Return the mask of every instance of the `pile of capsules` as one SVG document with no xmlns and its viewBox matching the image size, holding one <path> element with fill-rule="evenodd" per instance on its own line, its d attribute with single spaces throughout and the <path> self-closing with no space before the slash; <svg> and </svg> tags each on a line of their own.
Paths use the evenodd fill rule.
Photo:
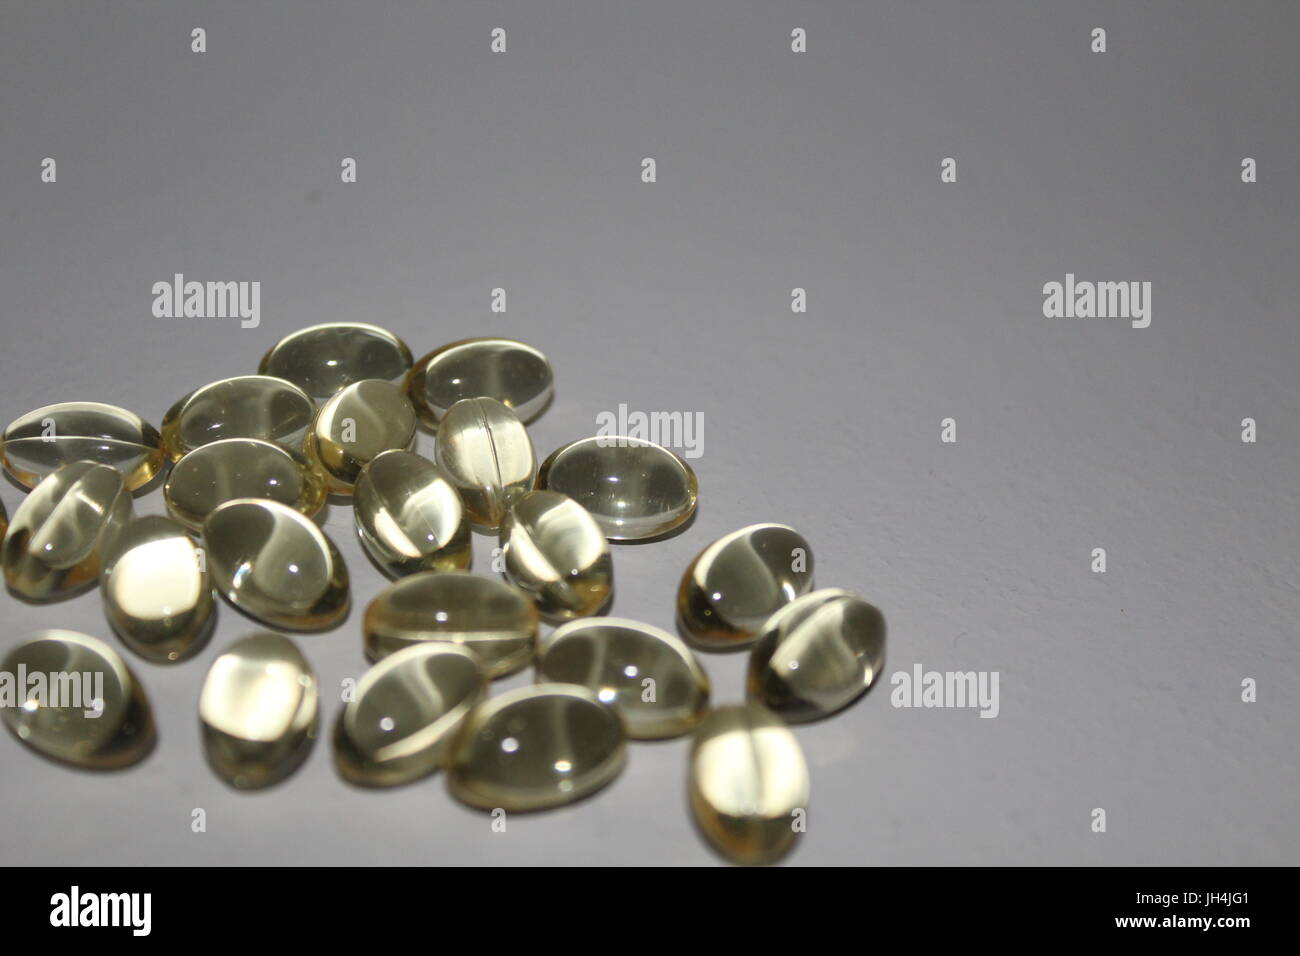
<svg viewBox="0 0 1300 956">
<path fill-rule="evenodd" d="M 3 571 L 10 593 L 33 603 L 59 600 L 99 584 L 108 623 L 123 643 L 146 662 L 177 663 L 200 650 L 213 630 L 216 592 L 242 613 L 273 629 L 239 639 L 213 660 L 197 704 L 208 763 L 225 782 L 244 790 L 274 785 L 302 764 L 317 734 L 320 690 L 309 661 L 282 631 L 321 631 L 341 623 L 351 602 L 348 571 L 334 543 L 313 519 L 331 496 L 349 498 L 365 552 L 394 581 L 364 609 L 362 646 L 371 665 L 342 705 L 334 725 L 333 754 L 340 776 L 362 786 L 394 787 L 443 769 L 454 797 L 482 810 L 533 811 L 578 800 L 610 783 L 626 761 L 626 740 L 694 735 L 688 774 L 689 801 L 699 829 L 720 853 L 738 863 L 771 863 L 788 853 L 804 828 L 809 789 L 808 766 L 787 723 L 820 719 L 850 704 L 871 686 L 884 664 L 885 624 L 879 610 L 849 591 L 813 588 L 809 545 L 793 528 L 768 522 L 739 529 L 712 542 L 685 569 L 676 599 L 677 634 L 602 613 L 613 597 L 611 542 L 650 540 L 680 531 L 694 514 L 699 486 L 691 467 L 673 452 L 644 440 L 602 435 L 558 448 L 539 467 L 525 424 L 544 412 L 553 395 L 553 370 L 542 352 L 515 340 L 483 337 L 449 344 L 416 361 L 400 338 L 369 324 L 329 324 L 296 331 L 266 353 L 258 373 L 208 384 L 175 402 L 157 429 L 136 415 L 111 405 L 76 401 L 37 409 L 11 423 L 0 438 L 4 469 L 28 494 L 9 521 L 0 505 Z M 82 634 L 51 629 L 18 644 L 0 660 L 0 716 L 21 742 L 48 757 L 91 770 L 126 767 L 148 755 L 157 736 L 151 707 L 136 675 L 107 643 Z M 747 704 L 711 709 L 709 682 L 693 652 L 749 649 Z M 470 573 L 472 528 L 500 535 L 492 576 Z M 532 686 L 488 696 L 490 682 L 532 664 L 537 674 Z M 168 515 L 133 516 L 133 497 L 160 484 Z M 420 423 L 436 433 L 434 462 L 412 452 Z M 540 620 L 557 626 L 539 638 Z"/>
</svg>

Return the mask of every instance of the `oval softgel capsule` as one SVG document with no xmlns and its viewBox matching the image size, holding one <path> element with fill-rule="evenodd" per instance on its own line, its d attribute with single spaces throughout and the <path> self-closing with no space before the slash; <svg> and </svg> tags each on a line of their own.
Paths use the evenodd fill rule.
<svg viewBox="0 0 1300 956">
<path fill-rule="evenodd" d="M 368 554 L 389 576 L 398 577 L 428 570 L 457 570 L 469 568 L 472 555 L 471 533 L 468 518 L 459 494 L 435 464 L 409 451 L 392 450 L 381 453 L 362 468 L 353 490 L 354 516 L 359 538 Z"/>
<path fill-rule="evenodd" d="M 539 624 L 538 609 L 526 593 L 502 580 L 461 571 L 421 572 L 397 580 L 374 599 L 366 609 L 362 626 L 366 657 L 375 662 L 403 648 L 426 642 L 449 642 L 463 646 L 475 654 L 490 678 L 502 677 L 518 670 L 533 660 Z"/>
<path fill-rule="evenodd" d="M 145 515 L 135 519 L 119 533 L 106 555 L 99 585 L 106 614 L 115 633 L 142 658 L 159 663 L 172 663 L 191 657 L 205 646 L 215 619 L 215 605 L 210 578 L 201 552 L 184 527 L 161 515 Z"/>
<path fill-rule="evenodd" d="M 309 631 L 328 629 L 340 623 L 349 609 L 349 576 L 343 560 L 330 538 L 306 516 L 278 502 L 256 499 L 235 499 L 216 508 L 203 523 L 203 538 L 209 570 L 215 587 L 233 606 L 265 624 L 288 630 Z"/>
<path fill-rule="evenodd" d="M 410 646 L 385 657 L 362 676 L 351 699 L 345 703 L 335 725 L 334 752 L 336 766 L 343 778 L 363 786 L 396 786 L 430 774 L 443 765 L 451 742 L 472 707 L 484 696 L 487 678 L 473 653 L 453 643 L 429 642 Z"/>
<path fill-rule="evenodd" d="M 134 491 L 148 484 L 165 466 L 162 438 L 156 428 L 133 413 L 115 406 L 92 402 L 69 402 L 39 408 L 10 423 L 0 435 L 0 460 L 8 474 L 23 487 L 30 489 L 62 466 L 76 461 L 91 461 L 111 467 L 119 472 L 127 490 Z"/>
<path fill-rule="evenodd" d="M 590 514 L 575 502 L 563 495 L 548 491 L 533 491 L 517 499 L 502 521 L 499 539 L 503 571 L 509 581 L 533 596 L 543 616 L 551 620 L 568 620 L 597 613 L 613 598 L 613 564 L 608 543 Z"/>
<path fill-rule="evenodd" d="M 77 461 L 59 467 L 39 484 L 18 506 L 0 547 L 6 584 L 12 592 L 29 601 L 42 602 L 70 597 L 92 586 L 98 581 L 105 553 L 133 516 L 133 501 L 123 482 L 122 474 L 110 466 L 88 461 Z"/>
<path fill-rule="evenodd" d="M 747 526 L 717 539 L 700 552 L 684 572 L 677 594 L 677 621 L 682 632 L 696 647 L 716 651 L 738 650 L 751 644 L 768 618 L 785 604 L 809 592 L 813 585 L 813 554 L 807 541 L 794 529 L 780 524 L 766 523 Z"/>
<path fill-rule="evenodd" d="M 270 442 L 247 438 L 231 438 L 204 444 L 190 452 L 174 465 L 163 488 L 163 496 L 169 515 L 191 531 L 200 531 L 207 516 L 227 501 L 239 498 L 267 499 L 288 506 L 309 517 L 315 516 L 324 506 L 327 495 L 325 480 L 300 453 Z"/>
<path fill-rule="evenodd" d="M 157 737 L 152 711 L 145 692 L 132 671 L 108 644 L 91 636 L 65 630 L 48 630 L 37 634 L 11 648 L 0 662 L 0 672 L 7 674 L 45 675 L 42 684 L 29 679 L 12 700 L 0 704 L 0 718 L 21 743 L 46 757 L 88 770 L 115 770 L 137 763 L 151 752 Z"/>
<path fill-rule="evenodd" d="M 306 445 L 309 458 L 326 480 L 332 493 L 350 495 L 355 483 L 366 464 L 387 450 L 410 450 L 414 444 L 417 424 L 415 412 L 401 391 L 387 382 L 366 380 L 347 386 L 323 404 L 308 435 Z"/>
<path fill-rule="evenodd" d="M 751 704 L 721 708 L 711 712 L 695 732 L 690 753 L 688 781 L 689 802 L 698 828 L 713 847 L 732 862 L 749 865 L 774 863 L 790 853 L 804 829 L 801 815 L 806 813 L 810 790 L 809 770 L 801 749 L 792 732 L 778 716 L 759 706 Z"/>
<path fill-rule="evenodd" d="M 587 509 L 610 541 L 638 541 L 666 536 L 685 525 L 696 511 L 699 483 L 691 467 L 681 458 L 662 446 L 638 439 L 612 436 L 583 439 L 565 446 L 552 453 L 539 468 L 536 487 L 563 493 Z"/>
<path fill-rule="evenodd" d="M 233 642 L 211 665 L 199 696 L 199 713 L 203 740 L 209 764 L 221 779 L 237 789 L 261 789 L 287 778 L 306 759 L 316 735 L 320 692 L 311 666 L 291 639 L 275 633 L 256 633 Z"/>
<path fill-rule="evenodd" d="M 234 438 L 251 438 L 275 443 L 301 452 L 307 431 L 316 413 L 315 403 L 302 389 L 290 382 L 273 376 L 247 375 L 221 380 L 199 388 L 175 403 L 164 416 L 161 426 L 164 449 L 171 460 L 176 461 L 194 449 L 215 441 Z"/>
<path fill-rule="evenodd" d="M 509 406 L 525 424 L 537 417 L 549 403 L 553 394 L 553 374 L 550 363 L 540 351 L 519 341 L 503 338 L 473 338 L 449 344 L 427 354 L 414 363 L 406 381 L 406 391 L 422 420 L 431 427 L 436 427 L 448 410 L 460 400 L 481 397 L 491 398 Z"/>
<path fill-rule="evenodd" d="M 689 648 L 675 636 L 653 626 L 622 618 L 594 617 L 563 624 L 541 642 L 537 664 L 538 680 L 583 685 L 619 713 L 629 737 L 636 739 L 658 739 L 682 735 L 700 722 L 708 708 L 710 682 Z"/>
<path fill-rule="evenodd" d="M 884 667 L 886 632 L 884 617 L 878 609 L 851 591 L 827 588 L 806 595 L 782 607 L 764 625 L 753 646 L 748 666 L 747 689 L 750 699 L 773 710 L 790 722 L 805 722 L 825 717 L 852 703 L 872 686 Z"/>
<path fill-rule="evenodd" d="M 362 380 L 378 380 L 401 386 L 411 365 L 411 351 L 400 338 L 383 328 L 362 323 L 327 323 L 298 330 L 283 338 L 266 353 L 259 367 L 259 374 L 282 378 L 295 384 L 318 402 L 326 399 L 345 387 Z"/>
<path fill-rule="evenodd" d="M 450 792 L 461 801 L 483 810 L 532 811 L 565 805 L 603 788 L 619 774 L 626 760 L 625 736 L 619 716 L 587 689 L 574 685 L 545 683 L 510 691 L 487 700 L 471 710 L 453 748 L 448 779 Z"/>
<path fill-rule="evenodd" d="M 459 492 L 472 523 L 487 530 L 497 530 L 512 504 L 531 490 L 536 468 L 536 460 L 531 440 L 523 424 L 512 410 L 497 400 L 489 398 L 472 398 L 457 402 L 442 419 L 438 427 L 435 449 L 436 462 Z"/>
</svg>

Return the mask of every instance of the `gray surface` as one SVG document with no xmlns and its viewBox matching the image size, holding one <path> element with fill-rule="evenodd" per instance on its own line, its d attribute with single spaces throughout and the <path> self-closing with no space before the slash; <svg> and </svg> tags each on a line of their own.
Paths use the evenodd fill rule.
<svg viewBox="0 0 1300 956">
<path fill-rule="evenodd" d="M 891 708 L 887 684 L 833 720 L 797 730 L 814 774 L 810 829 L 792 863 L 1298 863 L 1297 638 L 1297 198 L 1300 7 L 1295 4 L 1141 3 L 586 3 L 13 4 L 0 5 L 0 322 L 0 419 L 61 399 L 107 400 L 157 420 L 175 398 L 205 381 L 249 371 L 283 333 L 316 321 L 362 319 L 389 326 L 419 353 L 468 334 L 515 334 L 546 351 L 557 369 L 558 400 L 530 430 L 540 453 L 593 431 L 601 409 L 686 410 L 706 417 L 700 517 L 685 534 L 657 545 L 616 548 L 617 614 L 668 626 L 678 574 L 709 539 L 756 520 L 793 523 L 815 546 L 820 584 L 859 588 L 885 611 L 892 631 L 888 667 L 999 670 L 1002 714 Z M 491 830 L 487 818 L 452 802 L 438 779 L 386 793 L 357 792 L 335 778 L 326 745 L 285 785 L 252 797 L 229 792 L 202 763 L 195 712 L 198 687 L 217 650 L 254 625 L 223 605 L 217 636 L 200 658 L 167 670 L 133 659 L 162 720 L 160 748 L 133 771 L 98 777 L 43 763 L 0 734 L 0 855 L 6 863 L 712 863 L 684 807 L 685 741 L 635 746 L 624 776 L 594 800 Z M 262 325 L 152 318 L 150 286 L 179 270 L 196 279 L 263 281 Z M 1154 283 L 1153 324 L 1043 318 L 1041 286 L 1065 276 Z M 108 636 L 96 593 L 41 609 L 0 594 L 7 641 L 52 625 Z M 328 689 L 363 670 L 358 611 L 338 631 L 299 639 Z M 354 538 L 347 509 L 334 507 L 326 525 L 349 559 L 358 608 L 382 585 Z M 739 697 L 743 656 L 706 659 L 720 701 Z M 789 53 L 790 27 L 808 27 L 810 52 Z M 1088 31 L 1108 27 L 1110 53 L 1090 54 Z M 487 312 L 492 287 L 508 288 L 508 315 Z M 209 53 L 189 53 L 191 26 L 208 28 Z M 809 314 L 790 314 L 791 287 L 809 289 Z M 341 157 L 359 159 L 359 183 L 339 183 Z M 1260 183 L 1239 182 L 1241 156 L 1258 159 Z M 659 183 L 639 183 L 641 157 L 657 157 Z M 958 418 L 958 444 L 939 443 L 939 420 Z M 488 32 L 506 27 L 510 52 L 490 54 Z M 958 158 L 958 183 L 938 182 L 942 157 Z M 1094 546 L 1109 549 L 1109 573 L 1089 573 Z M 39 183 L 43 156 L 58 159 L 58 184 Z M 1259 703 L 1240 702 L 1242 678 L 1259 679 Z M 1243 417 L 1258 419 L 1259 443 L 1239 442 Z M 191 808 L 207 810 L 208 833 L 190 833 Z M 1107 809 L 1108 833 L 1090 832 L 1091 808 Z M 490 540 L 477 538 L 476 569 L 486 570 Z M 12 514 L 21 493 L 4 483 L 0 495 Z"/>
</svg>

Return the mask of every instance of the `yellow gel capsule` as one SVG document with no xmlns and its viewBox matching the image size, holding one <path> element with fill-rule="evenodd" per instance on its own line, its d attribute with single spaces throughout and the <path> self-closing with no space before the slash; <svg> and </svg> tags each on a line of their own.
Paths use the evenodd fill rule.
<svg viewBox="0 0 1300 956">
<path fill-rule="evenodd" d="M 664 536 L 685 525 L 696 510 L 699 483 L 691 467 L 681 458 L 662 446 L 629 437 L 608 436 L 584 439 L 559 448 L 544 461 L 537 474 L 536 487 L 566 494 L 589 511 L 610 541 L 645 540 Z"/>
<path fill-rule="evenodd" d="M 133 515 L 132 500 L 119 472 L 109 466 L 81 460 L 60 467 L 41 482 L 17 508 L 0 547 L 6 584 L 14 593 L 30 601 L 50 601 L 74 595 L 94 585 L 100 576 L 104 553 Z"/>
<path fill-rule="evenodd" d="M 537 664 L 538 680 L 583 685 L 620 714 L 629 737 L 636 739 L 657 739 L 682 735 L 699 723 L 708 708 L 710 682 L 689 648 L 678 637 L 646 624 L 621 618 L 594 617 L 563 624 L 541 642 Z"/>
<path fill-rule="evenodd" d="M 448 781 L 450 792 L 458 799 L 476 808 L 517 812 L 539 810 L 570 803 L 603 788 L 620 773 L 626 758 L 625 736 L 619 716 L 582 686 L 559 684 L 538 684 L 490 698 L 472 709 L 453 746 Z"/>
<path fill-rule="evenodd" d="M 336 721 L 334 739 L 335 764 L 342 777 L 364 786 L 392 786 L 406 783 L 434 772 L 444 761 L 450 743 L 472 707 L 485 695 L 486 678 L 473 653 L 452 643 L 423 643 L 405 648 L 383 659 L 363 675 L 352 698 L 345 704 Z"/>
<path fill-rule="evenodd" d="M 497 530 L 513 502 L 531 490 L 536 463 L 533 447 L 525 427 L 513 411 L 499 401 L 489 398 L 473 398 L 459 401 L 446 413 L 438 427 L 435 454 L 437 463 L 458 491 L 473 524 L 489 530 Z"/>
<path fill-rule="evenodd" d="M 695 733 L 690 754 L 688 789 L 690 803 L 698 828 L 716 850 L 733 862 L 751 865 L 773 863 L 789 853 L 804 830 L 810 788 L 808 768 L 798 741 L 778 716 L 756 705 L 719 708 L 708 715 Z"/>
<path fill-rule="evenodd" d="M 542 615 L 552 620 L 565 620 L 595 614 L 613 598 L 613 565 L 608 543 L 590 514 L 566 496 L 547 491 L 533 491 L 515 501 L 501 524 L 499 538 L 506 579 L 534 597 Z"/>
<path fill-rule="evenodd" d="M 0 672 L 14 682 L 15 696 L 0 695 L 0 718 L 21 743 L 44 756 L 84 769 L 101 770 L 119 769 L 140 761 L 152 750 L 157 736 L 150 705 L 135 675 L 116 652 L 101 640 L 71 631 L 47 629 L 11 648 L 0 662 Z"/>
<path fill-rule="evenodd" d="M 331 492 L 350 495 L 364 465 L 384 452 L 393 449 L 408 450 L 414 445 L 417 421 L 414 411 L 400 389 L 386 382 L 366 380 L 347 386 L 324 403 L 308 436 L 306 445 L 309 458 L 326 479 Z"/>
<path fill-rule="evenodd" d="M 363 626 L 366 657 L 375 662 L 402 648 L 427 642 L 449 642 L 462 645 L 474 653 L 490 678 L 502 677 L 524 667 L 534 656 L 539 621 L 537 608 L 525 593 L 501 580 L 459 571 L 419 573 L 401 578 L 376 597 L 366 609 Z"/>
<path fill-rule="evenodd" d="M 885 660 L 886 630 L 884 618 L 880 611 L 857 595 L 841 589 L 819 589 L 786 605 L 766 622 L 751 651 L 747 679 L 748 698 L 774 711 L 790 722 L 804 722 L 828 716 L 853 702 L 870 688 L 881 673 Z"/>
<path fill-rule="evenodd" d="M 411 352 L 402 340 L 382 328 L 362 323 L 328 323 L 302 329 L 287 336 L 270 349 L 261 362 L 258 373 L 288 380 L 319 401 L 356 382 L 373 379 L 401 385 L 411 364 Z"/>
<path fill-rule="evenodd" d="M 390 576 L 397 577 L 426 570 L 453 570 L 469 568 L 471 561 L 471 531 L 459 495 L 433 463 L 411 452 L 392 450 L 381 453 L 363 467 L 355 485 L 353 495 L 354 516 L 360 540 L 374 561 Z"/>
<path fill-rule="evenodd" d="M 197 448 L 219 440 L 234 438 L 249 438 L 272 442 L 297 451 L 302 449 L 307 430 L 315 415 L 315 403 L 301 388 L 288 381 L 270 376 L 248 375 L 217 381 L 196 390 L 175 403 L 162 420 L 161 431 L 164 448 L 169 458 L 175 461 Z"/>
<path fill-rule="evenodd" d="M 155 428 L 135 414 L 115 406 L 90 402 L 70 402 L 39 408 L 12 422 L 0 436 L 0 450 L 5 470 L 21 485 L 30 489 L 62 465 L 77 461 L 92 461 L 112 467 L 120 472 L 127 490 L 133 491 L 149 483 L 163 467 L 165 462 L 161 436 Z"/>
<path fill-rule="evenodd" d="M 263 623 L 288 630 L 325 630 L 343 621 L 349 606 L 349 579 L 347 569 L 333 542 L 308 517 L 278 502 L 256 499 L 237 499 L 214 509 L 203 524 L 203 537 L 209 570 L 215 587 L 233 606 Z"/>
<path fill-rule="evenodd" d="M 233 642 L 213 663 L 201 689 L 199 712 L 203 740 L 209 764 L 221 779 L 237 789 L 258 789 L 272 785 L 288 777 L 306 759 L 316 735 L 319 694 L 316 676 L 292 640 L 280 634 L 257 633 Z"/>
<path fill-rule="evenodd" d="M 480 397 L 493 398 L 511 408 L 524 423 L 531 421 L 543 411 L 553 397 L 553 373 L 549 362 L 540 351 L 521 342 L 504 338 L 473 338 L 449 344 L 429 353 L 414 363 L 406 379 L 406 391 L 422 420 L 431 427 L 436 427 L 446 413 L 458 400 Z"/>
<path fill-rule="evenodd" d="M 279 445 L 254 439 L 237 438 L 219 440 L 196 448 L 174 465 L 164 486 L 164 498 L 169 514 L 189 530 L 199 532 L 207 516 L 224 503 L 239 498 L 256 498 L 277 501 L 312 518 L 323 508 L 327 494 L 323 477 L 312 468 L 303 456 Z"/>
<path fill-rule="evenodd" d="M 813 556 L 807 541 L 793 529 L 781 524 L 763 523 L 742 528 L 711 543 L 689 565 L 680 582 L 677 599 L 677 616 L 680 629 L 691 642 L 702 649 L 722 651 L 741 649 L 751 644 L 768 618 L 785 604 L 811 591 L 813 584 Z"/>
<path fill-rule="evenodd" d="M 210 636 L 216 613 L 211 584 L 201 552 L 182 526 L 160 515 L 145 515 L 129 523 L 117 537 L 105 557 L 100 584 L 106 615 L 115 633 L 135 652 L 152 662 L 167 663 L 183 660 L 200 651 Z"/>
</svg>

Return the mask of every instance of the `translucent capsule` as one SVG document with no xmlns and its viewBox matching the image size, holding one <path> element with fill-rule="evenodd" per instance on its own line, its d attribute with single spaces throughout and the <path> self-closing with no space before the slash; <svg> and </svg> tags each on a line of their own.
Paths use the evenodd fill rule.
<svg viewBox="0 0 1300 956">
<path fill-rule="evenodd" d="M 790 722 L 803 722 L 826 716 L 850 704 L 873 684 L 885 664 L 885 622 L 881 612 L 854 593 L 838 589 L 821 589 L 801 597 L 780 609 L 766 622 L 752 650 L 747 674 L 747 689 L 750 700 L 768 707 Z"/>
<path fill-rule="evenodd" d="M 374 662 L 407 646 L 428 642 L 451 642 L 466 647 L 476 655 L 489 677 L 498 678 L 524 667 L 534 656 L 538 627 L 538 610 L 525 593 L 501 580 L 456 571 L 452 572 L 423 572 L 399 579 L 371 602 L 365 613 L 363 627 L 366 656 Z"/>
<path fill-rule="evenodd" d="M 533 596 L 542 614 L 552 620 L 565 620 L 595 614 L 610 601 L 613 591 L 613 566 L 608 543 L 589 513 L 579 505 L 563 495 L 547 491 L 533 491 L 515 501 L 501 524 L 500 543 L 504 572 L 509 581 Z"/>
<path fill-rule="evenodd" d="M 628 736 L 635 739 L 657 739 L 685 734 L 703 718 L 709 703 L 709 680 L 688 647 L 678 638 L 658 628 L 627 619 L 602 617 L 571 622 L 558 628 L 541 642 L 537 666 L 538 680 L 582 685 L 596 694 L 599 700 L 613 707 L 621 717 Z"/>
<path fill-rule="evenodd" d="M 473 524 L 495 531 L 513 502 L 530 490 L 536 466 L 534 450 L 526 429 L 514 412 L 497 400 L 490 398 L 474 398 L 459 401 L 444 415 L 438 428 L 435 455 L 438 464 L 459 492 Z"/>
<path fill-rule="evenodd" d="M 469 568 L 471 561 L 471 531 L 459 495 L 433 463 L 411 452 L 393 450 L 381 453 L 363 467 L 355 485 L 353 495 L 354 516 L 360 539 L 367 552 L 387 574 L 397 577 L 426 570 L 452 570 Z"/>
<path fill-rule="evenodd" d="M 795 737 L 779 717 L 756 705 L 724 707 L 710 713 L 695 733 L 691 749 L 688 787 L 690 803 L 697 826 L 714 848 L 733 862 L 750 865 L 772 863 L 787 855 L 804 829 L 810 788 L 808 767 Z"/>
<path fill-rule="evenodd" d="M 541 684 L 510 691 L 481 703 L 471 711 L 453 746 L 448 782 L 453 795 L 469 805 L 490 811 L 498 808 L 513 812 L 538 810 L 566 804 L 599 790 L 616 777 L 625 763 L 626 749 L 622 724 L 616 712 L 599 701 L 590 691 L 576 685 Z"/>
<path fill-rule="evenodd" d="M 503 338 L 474 338 L 446 345 L 426 355 L 414 363 L 406 381 L 407 394 L 423 421 L 432 427 L 436 426 L 452 405 L 463 399 L 482 397 L 492 398 L 510 407 L 523 422 L 531 421 L 543 411 L 553 396 L 553 373 L 549 362 L 540 351 L 521 342 Z"/>
<path fill-rule="evenodd" d="M 287 336 L 270 349 L 261 362 L 258 373 L 285 379 L 297 385 L 315 399 L 321 400 L 356 382 L 373 379 L 401 385 L 411 364 L 412 356 L 408 347 L 397 336 L 376 326 L 358 323 L 329 323 L 302 329 Z"/>
<path fill-rule="evenodd" d="M 583 439 L 558 449 L 543 462 L 536 479 L 536 487 L 561 492 L 589 510 L 610 541 L 641 540 L 663 536 L 685 524 L 697 508 L 698 484 L 694 471 L 678 456 L 661 446 L 638 439 L 612 436 Z"/>
<path fill-rule="evenodd" d="M 301 388 L 286 380 L 270 376 L 248 375 L 218 381 L 202 387 L 176 402 L 162 419 L 161 431 L 164 448 L 171 460 L 175 461 L 194 449 L 222 439 L 249 438 L 272 442 L 299 451 L 316 412 L 314 401 Z"/>
<path fill-rule="evenodd" d="M 8 527 L 8 516 L 3 501 L 0 501 L 0 541 L 2 541 Z"/>
<path fill-rule="evenodd" d="M 254 618 L 277 628 L 305 631 L 331 628 L 343 620 L 349 608 L 349 580 L 346 566 L 332 541 L 309 518 L 282 504 L 268 500 L 236 499 L 213 510 L 204 523 L 203 534 L 209 570 L 216 589 L 235 607 Z"/>
<path fill-rule="evenodd" d="M 707 650 L 734 650 L 750 645 L 767 619 L 782 606 L 813 589 L 813 557 L 807 541 L 792 528 L 778 524 L 766 523 L 747 526 L 711 542 L 691 563 L 682 577 L 677 596 L 677 619 L 683 634 L 696 645 Z"/>
<path fill-rule="evenodd" d="M 88 402 L 70 402 L 39 408 L 12 422 L 0 437 L 4 468 L 19 484 L 30 489 L 62 465 L 77 461 L 92 461 L 112 467 L 119 471 L 128 490 L 132 491 L 149 483 L 163 467 L 165 462 L 161 437 L 154 427 L 129 411 L 110 405 Z"/>
<path fill-rule="evenodd" d="M 325 477 L 332 493 L 351 494 L 353 486 L 365 464 L 383 452 L 394 449 L 409 450 L 414 444 L 417 422 L 414 410 L 400 389 L 386 382 L 366 380 L 347 386 L 324 403 L 308 436 L 306 445 L 309 457 Z"/>
<path fill-rule="evenodd" d="M 373 666 L 358 682 L 354 697 L 344 705 L 335 725 L 334 744 L 335 764 L 342 776 L 355 783 L 370 786 L 393 786 L 409 782 L 435 771 L 444 761 L 452 739 L 472 707 L 484 697 L 487 681 L 473 653 L 451 643 L 423 643 L 396 652 Z"/>
<path fill-rule="evenodd" d="M 138 762 L 151 751 L 157 738 L 151 707 L 135 675 L 112 648 L 98 639 L 70 631 L 50 630 L 41 632 L 11 648 L 0 663 L 0 717 L 20 742 L 46 757 L 86 769 L 105 770 L 118 769 Z"/>
<path fill-rule="evenodd" d="M 105 613 L 115 633 L 135 652 L 154 662 L 175 662 L 191 656 L 204 646 L 213 628 L 215 604 L 203 556 L 182 526 L 160 515 L 145 515 L 127 524 L 106 553 L 100 581 Z"/>
<path fill-rule="evenodd" d="M 215 441 L 195 449 L 174 465 L 164 486 L 164 498 L 169 514 L 188 529 L 199 532 L 206 517 L 221 504 L 239 498 L 267 499 L 281 503 L 310 517 L 316 515 L 324 505 L 327 495 L 324 478 L 311 467 L 303 456 L 279 445 L 255 439 L 237 438 Z"/>
<path fill-rule="evenodd" d="M 256 789 L 273 785 L 290 775 L 306 759 L 316 735 L 319 697 L 317 680 L 308 662 L 290 638 L 274 633 L 257 633 L 235 641 L 213 662 L 202 687 L 198 706 L 203 740 L 210 767 L 227 783 L 239 789 Z"/>
<path fill-rule="evenodd" d="M 17 508 L 3 540 L 3 567 L 6 583 L 14 593 L 30 601 L 48 601 L 70 596 L 91 587 L 99 578 L 104 552 L 133 515 L 132 499 L 119 472 L 109 466 L 81 460 L 60 467 L 41 482 Z"/>
</svg>

